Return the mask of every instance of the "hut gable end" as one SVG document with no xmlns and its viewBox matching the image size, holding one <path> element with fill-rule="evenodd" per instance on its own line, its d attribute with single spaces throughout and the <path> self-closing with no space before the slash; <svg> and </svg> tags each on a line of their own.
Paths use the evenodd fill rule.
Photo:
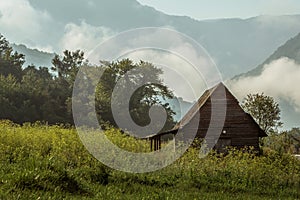
<svg viewBox="0 0 300 200">
<path fill-rule="evenodd" d="M 218 85 L 204 92 L 203 94 L 186 114 L 176 125 L 173 129 L 167 132 L 158 134 L 160 135 L 169 134 L 171 133 L 176 134 L 179 130 L 185 134 L 188 134 L 193 129 L 197 128 L 196 138 L 203 138 L 207 135 L 208 128 L 218 130 L 222 130 L 222 132 L 217 134 L 221 134 L 219 139 L 215 147 L 218 151 L 225 148 L 223 147 L 232 146 L 239 148 L 247 146 L 253 146 L 255 150 L 259 151 L 259 137 L 267 137 L 266 133 L 262 130 L 252 117 L 241 108 L 238 101 L 235 97 L 223 83 L 219 83 Z M 224 119 L 224 114 L 222 110 L 216 110 L 217 114 L 213 122 L 211 121 L 212 109 L 213 104 L 212 103 L 221 105 L 223 104 L 226 109 L 225 121 L 221 120 Z M 215 108 L 220 109 L 220 106 Z"/>
</svg>

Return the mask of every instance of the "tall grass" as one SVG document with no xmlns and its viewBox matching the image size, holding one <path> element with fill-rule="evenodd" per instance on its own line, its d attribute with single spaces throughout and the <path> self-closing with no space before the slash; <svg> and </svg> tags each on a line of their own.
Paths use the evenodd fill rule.
<svg viewBox="0 0 300 200">
<path fill-rule="evenodd" d="M 262 156 L 255 156 L 249 151 L 239 151 L 232 149 L 227 156 L 218 155 L 213 153 L 203 159 L 198 158 L 199 151 L 195 148 L 190 148 L 184 155 L 173 164 L 162 170 L 144 174 L 133 174 L 116 171 L 105 166 L 95 159 L 89 153 L 82 144 L 75 129 L 62 126 L 47 126 L 39 123 L 20 126 L 7 121 L 0 121 L 0 199 L 60 199 L 64 198 L 71 199 L 219 199 L 227 199 L 238 198 L 245 199 L 260 198 L 264 199 L 283 198 L 295 199 L 300 198 L 300 161 L 287 154 L 282 154 L 269 150 Z M 109 139 L 120 147 L 134 152 L 139 151 L 144 152 L 149 151 L 150 147 L 147 141 L 139 140 L 126 136 L 116 129 L 111 129 L 106 132 Z"/>
</svg>

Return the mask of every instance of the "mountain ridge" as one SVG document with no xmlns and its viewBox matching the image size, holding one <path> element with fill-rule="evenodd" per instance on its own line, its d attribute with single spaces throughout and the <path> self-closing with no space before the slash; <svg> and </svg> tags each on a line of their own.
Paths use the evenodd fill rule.
<svg viewBox="0 0 300 200">
<path fill-rule="evenodd" d="M 300 114 L 299 110 L 300 100 L 298 96 L 298 89 L 297 83 L 300 78 L 300 32 L 297 35 L 290 39 L 280 46 L 260 64 L 255 68 L 245 73 L 236 76 L 232 79 L 228 81 L 229 84 L 236 93 L 245 93 L 241 90 L 253 90 L 257 92 L 259 91 L 275 97 L 279 104 L 282 111 L 282 119 L 284 123 L 284 128 L 290 128 L 300 126 L 298 119 L 300 118 Z"/>
<path fill-rule="evenodd" d="M 243 73 L 234 77 L 233 79 L 237 79 L 241 77 L 257 76 L 261 74 L 263 70 L 264 66 L 269 64 L 273 61 L 277 60 L 283 57 L 286 57 L 293 60 L 298 64 L 300 64 L 300 34 L 299 32 L 296 36 L 290 39 L 286 42 L 277 48 L 275 52 L 268 57 L 264 62 L 260 64 L 255 68 L 245 73 Z"/>
<path fill-rule="evenodd" d="M 24 66 L 33 65 L 37 67 L 46 67 L 50 69 L 50 68 L 52 65 L 52 63 L 51 62 L 55 55 L 54 53 L 45 52 L 38 49 L 33 49 L 29 48 L 25 45 L 21 44 L 16 44 L 12 43 L 14 44 L 10 44 L 14 51 L 18 51 L 17 52 L 22 54 L 25 55 L 25 61 Z"/>
<path fill-rule="evenodd" d="M 34 0 L 28 0 L 33 8 L 43 12 L 52 19 L 51 23 L 45 25 L 45 31 L 48 31 L 47 37 L 41 36 L 40 42 L 35 40 L 37 44 L 32 46 L 40 46 L 43 42 L 42 46 L 54 45 L 53 49 L 59 49 L 60 40 L 66 33 L 66 25 L 72 23 L 80 26 L 82 21 L 94 27 L 106 27 L 117 33 L 131 29 L 145 27 L 170 27 L 191 37 L 204 47 L 214 60 L 219 68 L 222 75 L 226 79 L 250 70 L 259 64 L 281 44 L 293 36 L 300 31 L 300 15 L 270 16 L 261 16 L 244 19 L 230 18 L 224 19 L 200 20 L 192 18 L 188 16 L 172 15 L 166 14 L 149 6 L 145 6 L 134 0 L 125 0 L 121 1 L 113 0 L 109 1 L 105 0 L 79 0 L 75 3 L 70 0 L 59 1 L 59 0 L 46 1 Z M 60 52 L 65 49 L 61 49 L 55 52 Z"/>
</svg>

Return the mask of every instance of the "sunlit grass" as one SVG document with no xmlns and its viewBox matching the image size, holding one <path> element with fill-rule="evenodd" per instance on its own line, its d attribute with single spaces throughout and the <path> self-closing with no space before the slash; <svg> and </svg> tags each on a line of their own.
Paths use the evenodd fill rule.
<svg viewBox="0 0 300 200">
<path fill-rule="evenodd" d="M 230 150 L 227 156 L 217 155 L 213 153 L 203 159 L 198 158 L 199 151 L 194 148 L 189 149 L 184 155 L 173 164 L 161 170 L 152 173 L 138 174 L 125 173 L 108 168 L 95 159 L 85 148 L 81 142 L 74 128 L 66 128 L 62 126 L 48 126 L 40 124 L 26 124 L 22 126 L 16 125 L 8 121 L 1 121 L 0 126 L 0 199 L 59 199 L 65 198 L 80 199 L 233 199 L 251 199 L 256 198 L 263 199 L 284 198 L 295 199 L 300 198 L 300 161 L 287 154 L 282 155 L 270 150 L 262 156 L 255 156 L 250 153 L 234 150 Z M 105 132 L 107 137 L 121 148 L 134 152 L 150 152 L 150 143 L 145 140 L 137 140 L 124 134 L 114 128 Z"/>
</svg>

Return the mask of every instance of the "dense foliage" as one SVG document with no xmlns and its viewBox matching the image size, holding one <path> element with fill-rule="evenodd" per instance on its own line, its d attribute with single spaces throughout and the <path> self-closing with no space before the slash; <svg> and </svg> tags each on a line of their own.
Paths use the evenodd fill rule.
<svg viewBox="0 0 300 200">
<path fill-rule="evenodd" d="M 0 199 L 60 199 L 64 198 L 81 199 L 214 199 L 251 199 L 255 198 L 264 199 L 281 199 L 285 198 L 296 199 L 300 197 L 300 161 L 285 153 L 280 154 L 270 149 L 265 152 L 263 156 L 257 157 L 250 153 L 233 150 L 226 156 L 211 154 L 202 160 L 198 158 L 199 151 L 192 148 L 181 158 L 169 167 L 159 171 L 143 174 L 132 174 L 120 172 L 106 167 L 96 160 L 85 150 L 74 129 L 61 126 L 49 126 L 36 123 L 31 125 L 27 123 L 22 126 L 14 124 L 9 121 L 1 121 L 0 127 Z M 126 136 L 116 129 L 110 129 L 105 132 L 112 142 L 130 151 L 149 151 L 149 142 Z"/>
<path fill-rule="evenodd" d="M 275 101 L 273 97 L 268 96 L 263 93 L 260 94 L 248 94 L 247 96 L 242 103 L 242 108 L 254 118 L 258 124 L 267 134 L 273 133 L 278 130 L 277 129 L 277 128 L 282 126 L 282 124 L 280 120 L 281 116 L 280 115 L 281 111 L 279 107 L 279 104 Z"/>
<path fill-rule="evenodd" d="M 284 153 L 296 154 L 300 154 L 300 129 L 298 128 L 294 128 L 288 131 L 284 131 L 280 133 L 272 133 L 269 137 L 265 138 L 265 141 L 266 147 L 270 147 L 269 148 L 274 150 L 281 154 Z"/>
<path fill-rule="evenodd" d="M 74 83 L 77 73 L 81 67 L 88 66 L 95 69 L 104 69 L 104 74 L 97 86 L 96 99 L 96 110 L 100 122 L 116 126 L 111 110 L 111 96 L 117 82 L 125 76 L 128 85 L 134 85 L 138 78 L 144 78 L 139 74 L 132 74 L 128 78 L 126 73 L 135 69 L 142 68 L 146 75 L 151 77 L 160 84 L 147 84 L 136 91 L 130 100 L 130 114 L 137 124 L 144 126 L 150 123 L 149 112 L 150 107 L 154 105 L 162 105 L 168 113 L 168 117 L 165 129 L 171 128 L 173 124 L 173 115 L 175 114 L 167 103 L 162 103 L 162 99 L 174 97 L 172 93 L 167 87 L 163 86 L 160 77 L 162 71 L 151 64 L 142 61 L 136 64 L 127 59 L 116 62 L 102 62 L 97 66 L 90 66 L 84 57 L 84 53 L 79 50 L 72 52 L 67 50 L 63 52 L 63 56 L 55 55 L 52 61 L 53 66 L 42 67 L 38 68 L 31 66 L 24 67 L 25 56 L 13 51 L 8 42 L 1 34 L 0 37 L 0 119 L 8 119 L 20 124 L 27 122 L 45 121 L 51 124 L 63 123 L 64 124 L 73 124 L 71 97 Z M 122 94 L 118 101 L 122 101 Z M 50 67 L 53 72 L 48 71 Z"/>
<path fill-rule="evenodd" d="M 115 105 L 117 107 L 119 118 L 124 120 L 131 117 L 139 126 L 145 126 L 150 124 L 151 120 L 149 116 L 149 111 L 152 106 L 161 105 L 166 109 L 168 115 L 167 122 L 163 130 L 168 130 L 172 128 L 174 124 L 172 116 L 175 114 L 168 104 L 161 100 L 168 98 L 169 99 L 173 98 L 173 94 L 167 87 L 163 85 L 160 75 L 164 72 L 150 63 L 141 61 L 135 64 L 130 59 L 125 59 L 120 61 L 108 63 L 109 62 L 101 62 L 106 68 L 96 89 L 96 109 L 99 119 L 102 124 L 109 121 L 111 125 L 117 126 L 111 108 L 112 97 L 113 91 L 118 88 L 120 92 L 114 93 Z M 129 91 L 134 91 L 132 95 L 130 95 L 130 100 L 129 105 L 122 106 L 123 102 L 126 102 L 126 97 Z M 126 115 L 127 111 L 122 109 L 127 106 L 129 109 L 130 117 Z M 145 81 L 150 80 L 159 84 L 150 84 Z M 119 82 L 118 86 L 115 85 Z M 139 83 L 145 83 L 143 85 Z"/>
</svg>

